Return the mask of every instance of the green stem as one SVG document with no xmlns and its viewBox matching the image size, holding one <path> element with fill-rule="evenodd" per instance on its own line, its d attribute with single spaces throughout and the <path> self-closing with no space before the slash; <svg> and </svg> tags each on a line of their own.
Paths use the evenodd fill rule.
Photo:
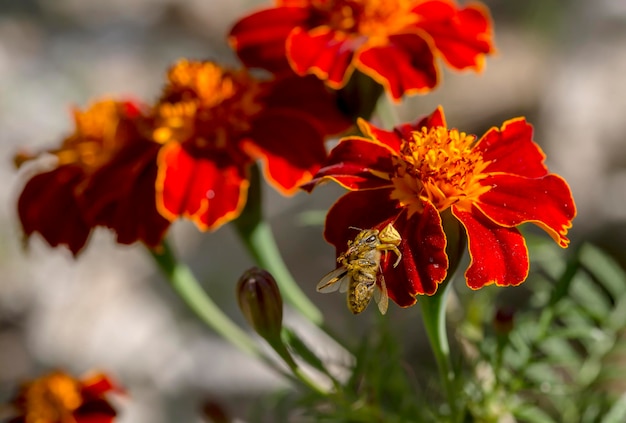
<svg viewBox="0 0 626 423">
<path fill-rule="evenodd" d="M 177 261 L 168 243 L 164 241 L 159 251 L 150 250 L 153 257 L 169 281 L 171 286 L 178 295 L 201 320 L 224 338 L 243 351 L 250 355 L 257 357 L 262 355 L 255 341 L 226 315 L 220 309 L 210 297 L 205 292 L 189 268 L 184 264 Z"/>
<path fill-rule="evenodd" d="M 204 323 L 243 352 L 261 360 L 278 373 L 294 382 L 294 377 L 278 366 L 272 359 L 262 352 L 257 343 L 244 331 L 231 320 L 228 316 L 224 314 L 211 298 L 207 295 L 189 268 L 183 263 L 177 261 L 168 243 L 164 240 L 159 251 L 150 250 L 152 256 L 169 281 L 173 289 L 185 303 Z"/>
<path fill-rule="evenodd" d="M 452 422 L 457 421 L 457 411 L 455 389 L 455 375 L 452 368 L 450 358 L 450 351 L 446 329 L 446 301 L 452 285 L 449 281 L 445 281 L 434 295 L 421 297 L 419 301 L 422 313 L 422 317 L 428 338 L 436 360 L 440 376 L 444 384 L 447 398 L 451 410 Z"/>
<path fill-rule="evenodd" d="M 269 224 L 263 219 L 261 208 L 262 201 L 261 190 L 261 182 L 258 168 L 255 164 L 251 170 L 251 178 L 247 202 L 245 207 L 238 219 L 233 222 L 241 239 L 258 266 L 270 272 L 275 278 L 284 299 L 310 321 L 319 326 L 323 324 L 323 315 L 302 291 L 290 273 L 283 260 L 274 238 Z"/>
<path fill-rule="evenodd" d="M 451 414 L 451 422 L 458 422 L 461 418 L 458 408 L 456 388 L 456 376 L 450 360 L 450 351 L 446 328 L 446 303 L 448 295 L 452 288 L 452 280 L 465 250 L 466 238 L 459 222 L 448 209 L 441 214 L 442 224 L 446 237 L 446 252 L 449 261 L 447 277 L 440 285 L 435 295 L 421 297 L 419 301 L 421 308 L 423 321 L 431 347 L 435 356 L 440 376 L 444 385 Z"/>
<path fill-rule="evenodd" d="M 266 339 L 271 346 L 289 367 L 296 378 L 311 390 L 321 395 L 327 396 L 329 391 L 321 387 L 315 382 L 305 373 L 302 370 L 295 361 L 282 341 L 279 336 L 275 339 Z"/>
</svg>

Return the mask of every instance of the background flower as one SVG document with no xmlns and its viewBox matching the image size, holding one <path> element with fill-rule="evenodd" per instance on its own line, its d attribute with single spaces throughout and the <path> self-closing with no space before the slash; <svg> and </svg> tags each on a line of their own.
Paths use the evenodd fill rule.
<svg viewBox="0 0 626 423">
<path fill-rule="evenodd" d="M 444 220 L 451 216 L 464 227 L 468 241 L 471 263 L 465 274 L 468 286 L 475 289 L 494 283 L 498 285 L 518 285 L 527 278 L 529 266 L 528 252 L 525 241 L 516 226 L 528 222 L 534 223 L 546 231 L 562 248 L 568 245 L 567 232 L 576 213 L 574 203 L 567 183 L 557 175 L 551 174 L 543 163 L 545 156 L 532 139 L 532 128 L 522 117 L 506 121 L 500 129 L 492 128 L 476 142 L 476 137 L 447 127 L 442 109 L 438 108 L 432 114 L 413 123 L 399 126 L 392 131 L 382 130 L 362 120 L 359 125 L 365 137 L 345 137 L 331 152 L 328 160 L 312 182 L 304 186 L 308 191 L 324 180 L 333 180 L 351 191 L 336 202 L 327 214 L 325 237 L 340 253 L 353 235 L 349 227 L 381 227 L 392 221 L 403 238 L 400 248 L 403 254 L 402 264 L 396 268 L 383 266 L 390 296 L 401 306 L 413 305 L 417 294 L 433 294 L 446 275 L 449 262 L 445 250 L 450 239 L 444 230 Z"/>
<path fill-rule="evenodd" d="M 369 0 L 279 0 L 276 7 L 262 10 L 245 17 L 235 24 L 230 34 L 231 43 L 246 66 L 263 68 L 279 74 L 290 68 L 300 75 L 313 73 L 334 89 L 342 88 L 356 69 L 382 85 L 396 101 L 406 94 L 425 93 L 439 83 L 440 73 L 436 60 L 439 56 L 452 68 L 481 70 L 484 63 L 484 56 L 494 51 L 488 10 L 478 3 L 462 8 L 447 0 L 395 0 L 391 1 Z"/>
<path fill-rule="evenodd" d="M 12 402 L 18 414 L 8 422 L 13 423 L 110 423 L 114 421 L 116 412 L 107 399 L 106 394 L 118 390 L 107 376 L 103 374 L 96 374 L 80 380 L 60 371 L 56 371 L 24 384 Z"/>
<path fill-rule="evenodd" d="M 140 240 L 153 247 L 158 245 L 169 223 L 157 213 L 154 200 L 155 162 L 158 145 L 143 136 L 141 126 L 146 123 L 136 103 L 106 99 L 95 102 L 85 111 L 74 110 L 74 132 L 62 142 L 61 147 L 33 156 L 21 154 L 16 157 L 19 166 L 38 157 L 35 172 L 45 169 L 44 157 L 52 154 L 52 169 L 36 173 L 27 181 L 18 200 L 18 211 L 24 234 L 28 237 L 38 231 L 51 246 L 66 245 L 75 256 L 81 251 L 94 228 L 99 225 L 109 227 L 117 233 L 117 241 L 126 245 Z"/>
<path fill-rule="evenodd" d="M 237 217 L 245 204 L 249 182 L 247 169 L 257 158 L 262 162 L 266 180 L 282 194 L 289 195 L 295 192 L 300 184 L 311 179 L 326 156 L 324 136 L 345 130 L 350 124 L 336 108 L 333 97 L 315 77 L 303 78 L 292 76 L 282 79 L 266 81 L 256 79 L 243 70 L 237 71 L 223 68 L 212 62 L 197 62 L 182 60 L 172 67 L 168 74 L 168 82 L 154 112 L 154 139 L 163 145 L 158 157 L 157 200 L 161 214 L 171 220 L 186 216 L 203 229 L 214 229 Z"/>
</svg>

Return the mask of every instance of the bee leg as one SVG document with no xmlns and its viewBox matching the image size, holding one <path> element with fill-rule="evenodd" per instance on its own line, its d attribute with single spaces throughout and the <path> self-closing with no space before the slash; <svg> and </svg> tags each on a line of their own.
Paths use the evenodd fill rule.
<svg viewBox="0 0 626 423">
<path fill-rule="evenodd" d="M 397 258 L 393 266 L 395 268 L 400 263 L 402 256 L 402 254 L 395 244 L 382 244 L 378 246 L 377 245 L 377 249 L 383 250 L 386 254 L 389 251 L 393 251 L 397 256 Z"/>
</svg>

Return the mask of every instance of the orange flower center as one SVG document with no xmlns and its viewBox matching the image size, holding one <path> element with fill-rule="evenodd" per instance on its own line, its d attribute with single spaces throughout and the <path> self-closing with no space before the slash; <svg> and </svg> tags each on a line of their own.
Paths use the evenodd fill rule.
<svg viewBox="0 0 626 423">
<path fill-rule="evenodd" d="M 318 25 L 327 25 L 333 29 L 351 35 L 366 38 L 368 44 L 376 45 L 385 43 L 389 34 L 397 33 L 416 21 L 416 15 L 409 13 L 416 0 L 339 0 L 321 1 L 313 1 L 313 6 L 321 15 L 315 20 Z"/>
<path fill-rule="evenodd" d="M 393 156 L 396 172 L 391 179 L 394 186 L 392 197 L 408 208 L 410 214 L 423 211 L 423 201 L 430 201 L 440 212 L 455 204 L 466 208 L 480 195 L 490 189 L 478 183 L 484 178 L 483 171 L 488 163 L 483 161 L 481 153 L 472 149 L 475 140 L 475 136 L 442 127 L 430 128 L 423 127 L 421 131 L 414 131 L 410 140 L 404 140 L 399 156 Z"/>
<path fill-rule="evenodd" d="M 116 136 L 120 119 L 119 103 L 112 100 L 106 100 L 95 103 L 85 113 L 77 110 L 74 113 L 75 125 L 75 133 L 65 139 L 61 148 L 53 152 L 57 157 L 60 165 L 76 163 L 88 171 L 98 168 L 109 161 L 112 155 L 120 148 L 124 141 Z"/>
<path fill-rule="evenodd" d="M 72 413 L 82 404 L 82 400 L 79 383 L 72 378 L 64 374 L 58 372 L 42 378 L 31 383 L 26 387 L 24 395 L 25 423 L 48 423 L 52 422 L 67 423 L 76 423 Z"/>
<path fill-rule="evenodd" d="M 161 101 L 156 110 L 156 128 L 153 133 L 154 140 L 162 144 L 171 141 L 178 141 L 193 149 L 223 149 L 227 147 L 229 138 L 235 138 L 249 130 L 251 117 L 259 113 L 263 109 L 258 100 L 261 89 L 260 83 L 243 71 L 237 72 L 226 70 L 211 62 L 193 62 L 182 60 L 171 69 L 168 75 L 169 83 L 166 87 Z"/>
</svg>

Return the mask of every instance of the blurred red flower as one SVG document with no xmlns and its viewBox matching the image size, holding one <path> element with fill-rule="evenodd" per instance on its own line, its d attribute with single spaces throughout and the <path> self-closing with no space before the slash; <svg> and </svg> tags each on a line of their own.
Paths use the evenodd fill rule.
<svg viewBox="0 0 626 423">
<path fill-rule="evenodd" d="M 55 162 L 43 170 L 40 165 L 27 182 L 18 200 L 18 212 L 26 237 L 38 231 L 51 246 L 67 245 L 74 255 L 81 251 L 96 225 L 114 229 L 119 243 L 128 244 L 140 240 L 150 247 L 159 246 L 171 221 L 179 217 L 189 217 L 202 229 L 214 229 L 239 215 L 247 198 L 248 168 L 257 158 L 263 162 L 267 180 L 282 193 L 288 195 L 294 193 L 299 185 L 311 179 L 326 157 L 324 137 L 347 129 L 352 123 L 338 111 L 335 98 L 316 77 L 293 76 L 261 82 L 243 71 L 226 70 L 211 62 L 193 62 L 182 60 L 169 71 L 167 84 L 160 101 L 145 114 L 135 103 L 104 100 L 95 103 L 85 112 L 74 110 L 75 130 L 58 148 L 34 155 L 20 154 L 15 158 L 17 166 L 36 159 L 52 156 Z"/>
<path fill-rule="evenodd" d="M 36 159 L 35 172 L 26 183 L 18 199 L 18 212 L 24 232 L 27 237 L 38 231 L 51 246 L 66 245 L 75 256 L 85 245 L 93 229 L 98 225 L 109 227 L 116 232 L 118 242 L 125 244 L 141 241 L 152 247 L 159 245 L 169 225 L 168 221 L 158 214 L 155 201 L 156 155 L 160 146 L 145 136 L 148 122 L 136 103 L 106 99 L 94 103 L 85 111 L 74 110 L 74 132 L 62 142 L 61 146 L 35 155 L 19 154 L 16 158 L 17 166 Z M 54 159 L 46 167 L 46 159 Z"/>
<path fill-rule="evenodd" d="M 10 419 L 8 423 L 110 423 L 115 420 L 116 412 L 107 399 L 106 394 L 119 390 L 105 374 L 98 374 L 79 380 L 63 372 L 56 371 L 24 384 L 12 402 L 17 416 Z"/>
<path fill-rule="evenodd" d="M 523 118 L 507 120 L 500 129 L 493 127 L 477 141 L 475 136 L 447 128 L 442 108 L 438 108 L 430 115 L 412 124 L 404 124 L 391 131 L 382 130 L 362 120 L 358 123 L 365 137 L 345 137 L 331 152 L 327 161 L 312 181 L 303 187 L 309 191 L 322 181 L 333 180 L 351 191 L 342 197 L 332 206 L 326 218 L 325 237 L 340 253 L 354 236 L 353 227 L 380 229 L 392 221 L 401 236 L 402 263 L 395 268 L 384 261 L 383 270 L 390 297 L 403 307 L 415 304 L 417 294 L 432 295 L 447 275 L 449 259 L 446 253 L 447 239 L 442 222 L 448 219 L 462 225 L 467 236 L 471 262 L 465 274 L 468 286 L 475 289 L 494 283 L 499 286 L 518 285 L 526 279 L 529 269 L 528 253 L 525 241 L 516 227 L 529 221 L 542 228 L 563 248 L 569 243 L 566 235 L 576 214 L 574 202 L 568 185 L 561 177 L 550 173 L 543 163 L 545 156 L 532 139 L 532 126 Z"/>
<path fill-rule="evenodd" d="M 201 230 L 214 229 L 238 216 L 245 205 L 249 183 L 248 168 L 256 159 L 262 160 L 267 181 L 282 194 L 289 195 L 297 191 L 299 185 L 311 179 L 326 157 L 324 137 L 348 129 L 350 123 L 337 109 L 334 98 L 317 78 L 292 76 L 276 80 L 260 81 L 243 70 L 222 69 L 217 63 L 181 60 L 168 72 L 168 82 L 154 112 L 154 140 L 163 145 L 158 155 L 157 204 L 161 214 L 171 220 L 181 217 L 190 218 Z"/>
<path fill-rule="evenodd" d="M 460 8 L 452 0 L 277 0 L 276 7 L 264 9 L 245 17 L 236 23 L 230 34 L 230 42 L 242 61 L 249 67 L 257 67 L 280 73 L 290 68 L 300 75 L 311 73 L 323 80 L 334 90 L 345 86 L 355 69 L 367 75 L 380 84 L 397 100 L 405 94 L 426 93 L 436 86 L 440 78 L 440 71 L 435 59 L 440 56 L 452 69 L 482 69 L 485 55 L 493 53 L 492 28 L 487 8 L 477 3 Z"/>
</svg>

